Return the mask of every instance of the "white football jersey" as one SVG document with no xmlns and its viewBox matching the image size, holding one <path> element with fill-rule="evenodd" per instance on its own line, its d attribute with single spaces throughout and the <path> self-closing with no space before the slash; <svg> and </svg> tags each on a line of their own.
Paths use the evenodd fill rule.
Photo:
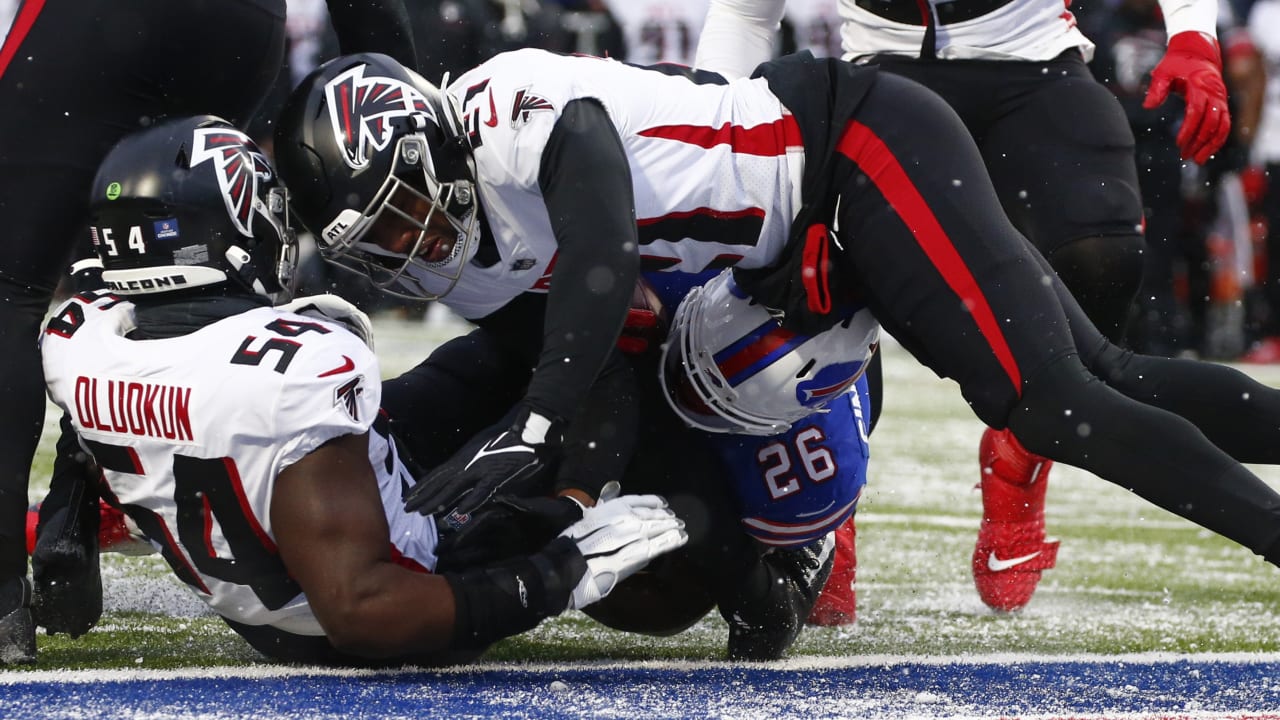
<svg viewBox="0 0 1280 720">
<path fill-rule="evenodd" d="M 626 62 L 644 65 L 666 62 L 692 66 L 698 39 L 710 0 L 606 0 L 607 9 L 622 29 L 626 45 Z"/>
<path fill-rule="evenodd" d="M 486 268 L 470 265 L 442 301 L 465 318 L 480 318 L 496 310 L 521 293 L 547 290 L 557 246 L 538 181 L 543 152 L 555 123 L 569 101 L 592 97 L 610 113 L 630 163 L 644 269 L 693 272 L 725 266 L 758 267 L 768 264 L 786 245 L 791 224 L 800 206 L 803 149 L 797 125 L 763 79 L 740 79 L 726 85 L 704 84 L 607 59 L 558 55 L 538 50 L 521 50 L 502 54 L 461 76 L 446 90 L 460 102 L 474 151 L 480 201 L 502 260 Z"/>
<path fill-rule="evenodd" d="M 133 303 L 103 293 L 73 297 L 56 310 L 41 335 L 48 394 L 71 418 L 81 441 L 103 469 L 109 499 L 131 518 L 184 582 L 219 615 L 247 625 L 269 625 L 300 635 L 324 635 L 306 599 L 281 562 L 272 533 L 271 508 L 275 480 L 283 470 L 334 437 L 368 432 L 370 462 L 377 477 L 389 526 L 392 554 L 405 565 L 428 571 L 435 566 L 436 533 L 430 518 L 403 510 L 401 483 L 413 481 L 395 454 L 394 444 L 372 427 L 379 410 L 381 385 L 377 358 L 361 340 L 338 323 L 264 307 L 218 321 L 189 334 L 168 339 L 130 340 L 125 336 L 135 327 Z"/>
<path fill-rule="evenodd" d="M 1048 60 L 1071 48 L 1077 48 L 1090 60 L 1095 46 L 1078 29 L 1075 17 L 1069 10 L 1070 0 L 1013 0 L 993 11 L 966 21 L 936 25 L 936 53 L 940 59 L 981 59 Z M 844 56 L 848 59 L 870 54 L 888 53 L 919 57 L 925 31 L 925 26 L 895 22 L 858 6 L 854 0 L 839 0 L 839 13 L 843 20 L 841 31 Z M 935 6 L 944 4 L 938 0 L 928 0 L 930 10 L 936 14 Z M 967 0 L 944 0 L 961 3 Z"/>
</svg>

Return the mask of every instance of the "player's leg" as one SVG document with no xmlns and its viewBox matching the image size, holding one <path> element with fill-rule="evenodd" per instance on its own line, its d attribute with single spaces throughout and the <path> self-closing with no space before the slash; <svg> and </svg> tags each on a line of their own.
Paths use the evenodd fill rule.
<svg viewBox="0 0 1280 720">
<path fill-rule="evenodd" d="M 28 472 L 42 423 L 44 404 L 42 375 L 34 339 L 77 232 L 83 227 L 89 186 L 100 159 L 118 138 L 164 114 L 207 112 L 245 121 L 278 71 L 283 54 L 283 3 L 270 0 L 195 6 L 151 0 L 134 4 L 126 11 L 111 3 L 50 0 L 24 5 L 0 55 L 0 103 L 7 109 L 0 116 L 0 284 L 7 302 L 0 304 L 0 332 L 8 349 L 0 358 L 0 404 L 8 409 L 0 423 L 0 526 L 0 586 L 25 573 L 24 532 Z"/>
<path fill-rule="evenodd" d="M 34 626 L 29 609 L 32 592 L 26 581 L 25 519 L 29 470 L 42 428 L 45 405 L 43 375 L 36 341 L 39 323 L 48 308 L 57 279 L 81 222 L 95 157 L 70 162 L 61 148 L 78 146 L 83 140 L 64 118 L 84 108 L 79 101 L 64 105 L 65 94 L 52 90 L 46 98 L 43 90 L 70 83 L 64 68 L 76 65 L 74 57 L 62 59 L 65 47 L 97 45 L 95 39 L 63 33 L 66 27 L 74 24 L 72 2 L 24 3 L 0 52 L 0 104 L 7 109 L 0 116 L 0 295 L 0 340 L 6 349 L 0 356 L 0 404 L 7 409 L 0 416 L 0 662 L 29 661 L 35 658 Z"/>
<path fill-rule="evenodd" d="M 1142 210 L 1134 161 L 1134 141 L 1124 114 L 1113 94 L 1094 79 L 1077 53 L 1071 52 L 1046 63 L 982 63 L 995 110 L 981 130 L 979 145 L 999 199 L 1016 228 L 1041 251 L 1095 325 L 1116 343 L 1122 339 L 1130 307 L 1143 274 Z M 1017 609 L 1028 603 L 1044 569 L 1053 568 L 1058 542 L 1045 540 L 1044 503 L 1051 461 L 1027 452 L 1007 431 L 985 430 L 979 452 L 984 515 L 973 557 L 975 583 L 984 602 L 1000 611 Z"/>
<path fill-rule="evenodd" d="M 1079 466 L 1273 559 L 1280 528 L 1280 497 L 1179 415 L 1127 398 L 1088 372 L 1077 353 L 1077 343 L 1093 354 L 1108 344 L 1080 311 L 1043 259 L 1016 232 L 1000 210 L 975 147 L 959 121 L 941 101 L 918 87 L 886 76 L 878 80 L 838 147 L 857 169 L 845 182 L 837 231 L 844 248 L 842 268 L 865 286 L 877 318 L 919 359 L 941 375 L 955 379 L 977 415 L 991 426 L 1009 426 L 1028 449 Z M 1263 391 L 1258 410 L 1270 420 L 1253 435 L 1271 436 L 1271 448 L 1280 440 L 1280 402 L 1275 391 Z M 1067 321 L 1068 308 L 1080 314 L 1080 329 Z M 913 108 L 911 123 L 902 122 L 901 107 Z M 1088 333 L 1098 341 L 1090 347 Z"/>
</svg>

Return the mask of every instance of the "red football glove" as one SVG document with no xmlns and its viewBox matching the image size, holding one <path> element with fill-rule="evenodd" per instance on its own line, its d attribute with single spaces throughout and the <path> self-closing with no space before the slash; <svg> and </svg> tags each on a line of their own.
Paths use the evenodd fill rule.
<svg viewBox="0 0 1280 720">
<path fill-rule="evenodd" d="M 1186 30 L 1170 38 L 1165 55 L 1152 72 L 1152 81 L 1142 106 L 1147 109 L 1154 109 L 1166 100 L 1171 89 L 1184 97 L 1186 106 L 1185 116 L 1176 141 L 1183 159 L 1191 159 L 1202 164 L 1221 147 L 1228 137 L 1231 125 L 1227 102 L 1227 93 L 1222 78 L 1222 66 L 1220 50 L 1216 41 L 1199 32 Z"/>
</svg>

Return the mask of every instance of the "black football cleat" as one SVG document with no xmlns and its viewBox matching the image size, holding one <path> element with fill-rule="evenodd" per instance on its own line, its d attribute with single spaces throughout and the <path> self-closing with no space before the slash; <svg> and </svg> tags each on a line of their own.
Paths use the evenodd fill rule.
<svg viewBox="0 0 1280 720">
<path fill-rule="evenodd" d="M 25 576 L 21 576 L 0 581 L 0 666 L 21 663 L 33 663 L 36 659 L 36 650 L 35 625 L 31 611 L 32 595 L 31 585 Z"/>
<path fill-rule="evenodd" d="M 36 541 L 31 560 L 35 599 L 32 609 L 36 624 L 51 634 L 66 633 L 75 638 L 89 631 L 100 619 L 103 607 L 98 538 L 100 515 L 97 488 L 96 469 L 80 449 L 64 416 L 62 436 L 59 440 L 49 494 L 40 507 Z"/>
<path fill-rule="evenodd" d="M 756 573 L 758 579 L 742 590 L 731 608 L 721 604 L 721 612 L 729 625 L 728 658 L 734 661 L 766 661 L 781 659 L 797 638 L 831 572 L 834 553 L 834 533 L 805 547 L 790 549 L 774 549 L 761 556 L 761 573 Z"/>
</svg>

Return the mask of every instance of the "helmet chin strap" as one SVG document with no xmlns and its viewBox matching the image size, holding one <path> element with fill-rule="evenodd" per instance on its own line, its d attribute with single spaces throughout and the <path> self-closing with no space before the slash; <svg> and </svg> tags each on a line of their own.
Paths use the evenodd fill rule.
<svg viewBox="0 0 1280 720">
<path fill-rule="evenodd" d="M 267 296 L 271 294 L 263 284 L 258 276 L 256 265 L 251 254 L 239 246 L 233 246 L 228 248 L 225 254 L 226 259 L 235 271 L 241 284 L 258 294 Z"/>
</svg>

